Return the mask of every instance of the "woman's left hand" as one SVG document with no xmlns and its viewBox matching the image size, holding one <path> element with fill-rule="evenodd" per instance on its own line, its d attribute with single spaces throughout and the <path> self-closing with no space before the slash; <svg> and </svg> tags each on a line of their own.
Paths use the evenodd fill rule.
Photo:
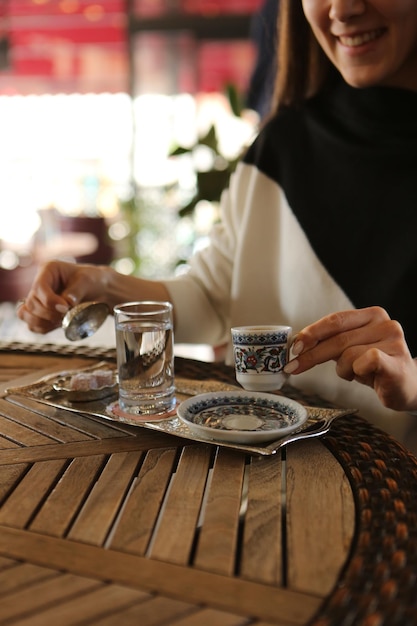
<svg viewBox="0 0 417 626">
<path fill-rule="evenodd" d="M 383 405 L 394 410 L 409 411 L 417 411 L 417 362 L 411 356 L 401 325 L 396 321 L 391 319 L 386 311 L 379 306 L 333 313 L 306 327 L 296 335 L 292 350 L 293 357 L 284 369 L 287 374 L 299 374 L 308 370 L 318 364 L 331 360 L 336 361 L 336 372 L 342 378 L 349 381 L 355 380 L 374 389 Z"/>
</svg>

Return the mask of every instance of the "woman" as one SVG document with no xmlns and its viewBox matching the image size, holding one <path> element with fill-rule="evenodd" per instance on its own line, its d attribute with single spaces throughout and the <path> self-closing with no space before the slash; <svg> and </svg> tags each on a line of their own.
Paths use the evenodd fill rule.
<svg viewBox="0 0 417 626">
<path fill-rule="evenodd" d="M 280 323 L 291 325 L 298 334 L 294 347 L 294 358 L 286 367 L 292 385 L 317 393 L 344 406 L 357 406 L 363 415 L 381 414 L 381 404 L 397 411 L 417 411 L 417 365 L 411 354 L 417 354 L 417 333 L 414 321 L 414 289 L 417 282 L 417 250 L 414 233 L 417 229 L 417 114 L 417 1 L 411 0 L 285 0 L 280 3 L 278 78 L 276 90 L 277 107 L 238 167 L 222 200 L 222 222 L 214 228 L 210 246 L 191 259 L 189 274 L 168 281 L 154 282 L 119 275 L 110 268 L 51 263 L 43 267 L 19 314 L 35 332 L 46 332 L 57 326 L 69 306 L 88 299 L 106 300 L 110 306 L 131 299 L 169 299 L 174 303 L 177 341 L 217 343 L 230 340 L 231 325 Z"/>
</svg>

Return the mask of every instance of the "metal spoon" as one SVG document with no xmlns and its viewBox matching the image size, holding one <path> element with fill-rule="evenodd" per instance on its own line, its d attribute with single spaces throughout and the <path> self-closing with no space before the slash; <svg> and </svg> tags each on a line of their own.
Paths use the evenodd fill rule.
<svg viewBox="0 0 417 626">
<path fill-rule="evenodd" d="M 110 313 L 110 309 L 106 303 L 100 302 L 83 302 L 70 309 L 65 315 L 62 321 L 62 325 L 66 338 L 71 341 L 77 341 L 89 337 L 95 333 L 104 322 Z"/>
</svg>

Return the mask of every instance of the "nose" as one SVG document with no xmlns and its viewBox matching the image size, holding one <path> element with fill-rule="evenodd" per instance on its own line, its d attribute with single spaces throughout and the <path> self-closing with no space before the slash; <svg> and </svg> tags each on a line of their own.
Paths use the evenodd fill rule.
<svg viewBox="0 0 417 626">
<path fill-rule="evenodd" d="M 360 15 L 364 12 L 365 8 L 366 0 L 331 0 L 331 4 L 329 12 L 329 17 L 333 20 L 337 20 L 343 22 L 348 20 L 353 17 Z"/>
</svg>

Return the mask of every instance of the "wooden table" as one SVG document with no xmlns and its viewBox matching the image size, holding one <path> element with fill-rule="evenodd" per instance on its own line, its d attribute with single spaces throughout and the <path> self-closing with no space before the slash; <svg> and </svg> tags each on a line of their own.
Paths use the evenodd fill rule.
<svg viewBox="0 0 417 626">
<path fill-rule="evenodd" d="M 114 359 L 113 352 L 72 348 L 0 343 L 0 603 L 1 625 L 44 626 L 52 623 L 90 625 L 262 626 L 329 625 L 405 626 L 417 624 L 417 466 L 413 457 L 391 438 L 355 415 L 338 419 L 324 438 L 292 444 L 272 457 L 255 457 L 236 451 L 56 409 L 23 397 L 4 395 L 5 388 L 31 382 L 47 373 L 80 367 L 95 359 Z M 175 371 L 183 376 L 234 382 L 233 371 L 225 366 L 178 359 Z"/>
</svg>

